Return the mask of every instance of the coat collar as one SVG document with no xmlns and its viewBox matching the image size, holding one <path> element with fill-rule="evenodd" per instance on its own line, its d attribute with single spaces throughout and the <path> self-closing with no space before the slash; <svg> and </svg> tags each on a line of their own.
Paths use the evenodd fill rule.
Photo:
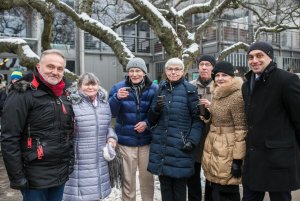
<svg viewBox="0 0 300 201">
<path fill-rule="evenodd" d="M 228 96 L 235 92 L 235 91 L 240 90 L 242 85 L 243 81 L 240 77 L 234 77 L 233 80 L 232 84 L 230 86 L 218 87 L 217 86 L 215 82 L 213 84 L 211 87 L 211 89 L 213 96 L 214 99 L 220 99 Z"/>
<path fill-rule="evenodd" d="M 277 64 L 275 62 L 271 62 L 266 68 L 261 75 L 259 79 L 264 81 L 265 82 L 273 71 L 277 68 Z M 252 77 L 253 72 L 251 69 L 249 72 L 245 74 L 246 79 L 249 81 L 251 80 L 251 75 Z"/>
</svg>

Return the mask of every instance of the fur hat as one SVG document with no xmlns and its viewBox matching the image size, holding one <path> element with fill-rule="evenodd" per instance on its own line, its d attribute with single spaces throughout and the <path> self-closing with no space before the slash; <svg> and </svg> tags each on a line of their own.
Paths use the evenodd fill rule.
<svg viewBox="0 0 300 201">
<path fill-rule="evenodd" d="M 204 55 L 200 57 L 197 62 L 197 65 L 198 67 L 201 61 L 206 61 L 210 62 L 213 67 L 216 65 L 216 59 L 212 56 L 208 55 Z"/>
<path fill-rule="evenodd" d="M 11 75 L 10 76 L 11 80 L 17 79 L 17 80 L 21 78 L 22 78 L 23 74 L 22 76 L 22 72 L 18 71 L 13 71 Z"/>
<path fill-rule="evenodd" d="M 141 69 L 144 73 L 147 73 L 147 68 L 145 62 L 142 58 L 135 57 L 131 59 L 130 60 L 127 64 L 126 69 L 127 73 L 128 72 L 130 68 L 137 68 Z"/>
<path fill-rule="evenodd" d="M 106 146 L 103 147 L 103 155 L 106 160 L 106 161 L 110 161 L 114 159 L 116 155 L 116 153 L 114 149 L 109 142 L 108 144 L 107 142 Z"/>
<path fill-rule="evenodd" d="M 229 62 L 225 61 L 221 61 L 217 63 L 212 72 L 212 77 L 213 81 L 215 79 L 215 75 L 220 72 L 224 73 L 231 76 L 235 76 L 234 74 L 234 70 L 233 65 Z"/>
<path fill-rule="evenodd" d="M 273 49 L 272 45 L 266 42 L 260 41 L 258 41 L 256 42 L 251 45 L 250 45 L 249 49 L 247 53 L 248 55 L 251 51 L 256 50 L 260 50 L 267 54 L 273 61 L 274 52 L 273 54 Z"/>
</svg>

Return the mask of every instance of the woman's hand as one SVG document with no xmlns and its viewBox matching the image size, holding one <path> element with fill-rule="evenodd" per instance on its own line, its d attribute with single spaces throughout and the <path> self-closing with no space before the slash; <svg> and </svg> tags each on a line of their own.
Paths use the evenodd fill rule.
<svg viewBox="0 0 300 201">
<path fill-rule="evenodd" d="M 113 138 L 108 138 L 107 143 L 111 144 L 112 148 L 116 149 L 115 148 L 117 144 L 117 141 Z"/>
<path fill-rule="evenodd" d="M 207 99 L 200 99 L 200 104 L 205 106 L 205 108 L 209 108 L 209 107 L 211 104 L 211 102 Z"/>
</svg>

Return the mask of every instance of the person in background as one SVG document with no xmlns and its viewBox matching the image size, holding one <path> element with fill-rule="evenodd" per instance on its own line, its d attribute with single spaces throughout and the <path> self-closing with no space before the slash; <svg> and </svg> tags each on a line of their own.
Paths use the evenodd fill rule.
<svg viewBox="0 0 300 201">
<path fill-rule="evenodd" d="M 197 106 L 198 102 L 197 88 L 184 79 L 184 66 L 183 61 L 178 58 L 170 58 L 165 65 L 165 72 L 167 79 L 162 81 L 159 86 L 158 92 L 154 100 L 148 113 L 149 120 L 155 125 L 152 129 L 152 139 L 150 147 L 150 157 L 148 166 L 148 170 L 159 177 L 161 191 L 162 201 L 186 201 L 186 191 L 187 179 L 194 174 L 194 158 L 195 148 L 198 144 L 200 140 L 202 131 L 202 124 L 200 120 Z"/>
<path fill-rule="evenodd" d="M 211 103 L 211 99 L 210 86 L 212 85 L 212 81 L 211 74 L 216 62 L 215 58 L 209 55 L 202 55 L 197 61 L 199 75 L 197 79 L 196 79 L 189 82 L 197 87 L 200 107 L 203 107 L 202 112 L 205 107 L 208 108 Z M 201 173 L 201 164 L 203 149 L 204 144 L 206 136 L 209 130 L 209 122 L 203 126 L 201 139 L 199 143 L 196 148 L 196 155 L 194 167 L 195 169 L 195 174 L 190 177 L 187 182 L 188 188 L 188 201 L 202 201 Z M 205 113 L 202 114 L 200 113 L 202 119 Z"/>
<path fill-rule="evenodd" d="M 123 160 L 124 176 L 122 186 L 122 201 L 129 201 L 136 200 L 136 179 L 137 167 L 139 171 L 139 177 L 141 196 L 143 201 L 152 201 L 154 194 L 154 178 L 152 174 L 147 171 L 147 167 L 149 159 L 149 146 L 151 139 L 150 129 L 151 125 L 146 116 L 158 87 L 157 84 L 153 84 L 146 74 L 147 72 L 147 68 L 144 60 L 136 57 L 131 59 L 126 66 L 126 70 L 128 74 L 124 80 L 114 85 L 109 94 L 109 101 L 113 117 L 116 118 L 115 130 L 118 137 L 118 143 Z"/>
<path fill-rule="evenodd" d="M 242 165 L 245 154 L 246 144 L 245 146 L 246 127 L 246 123 L 244 111 L 244 103 L 242 97 L 241 87 L 243 82 L 241 78 L 234 76 L 234 69 L 231 63 L 224 61 L 220 61 L 215 66 L 212 73 L 212 79 L 215 81 L 211 87 L 212 99 L 211 105 L 209 107 L 210 115 L 209 119 L 211 122 L 210 129 L 205 141 L 203 153 L 202 167 L 206 178 L 205 193 L 205 201 L 240 201 L 239 184 L 241 183 Z"/>
<path fill-rule="evenodd" d="M 6 99 L 7 95 L 7 93 L 12 84 L 16 82 L 18 80 L 22 78 L 22 72 L 18 71 L 13 71 L 11 75 L 10 76 L 11 81 L 10 82 L 7 87 L 6 85 L 5 87 L 5 81 L 4 83 L 5 76 L 2 74 L 0 74 L 0 123 L 1 121 L 2 112 L 4 104 L 4 103 Z"/>
<path fill-rule="evenodd" d="M 300 188 L 300 92 L 300 82 L 298 76 L 278 68 L 273 59 L 273 48 L 268 42 L 259 41 L 254 43 L 249 47 L 248 54 L 248 63 L 251 69 L 246 75 L 247 80 L 242 87 L 243 96 L 245 103 L 245 109 L 248 127 L 248 132 L 246 140 L 246 154 L 243 173 L 243 201 L 263 201 L 265 193 L 269 191 L 270 201 L 292 201 L 291 191 L 296 190 Z"/>
<path fill-rule="evenodd" d="M 74 158 L 73 141 L 73 133 L 74 125 L 73 121 L 74 115 L 69 97 L 69 93 L 67 89 L 71 85 L 63 77 L 66 64 L 66 60 L 62 52 L 54 49 L 50 49 L 42 52 L 39 63 L 37 63 L 33 73 L 28 74 L 12 85 L 4 105 L 2 119 L 2 124 L 1 145 L 3 158 L 10 182 L 10 187 L 21 191 L 24 201 L 61 201 L 63 194 L 65 182 L 67 181 L 72 170 Z"/>
<path fill-rule="evenodd" d="M 75 116 L 75 120 L 76 128 L 74 134 L 75 163 L 74 170 L 71 174 L 65 186 L 63 200 L 66 201 L 79 201 L 83 200 L 90 201 L 102 200 L 110 194 L 111 190 L 108 162 L 105 160 L 102 149 L 106 146 L 110 146 L 109 150 L 115 148 L 117 140 L 117 137 L 114 131 L 111 127 L 111 113 L 109 104 L 107 101 L 107 92 L 100 85 L 99 79 L 92 73 L 85 73 L 78 79 L 78 88 L 76 101 L 73 101 L 73 108 Z M 111 150 L 113 155 L 114 150 Z"/>
<path fill-rule="evenodd" d="M 11 82 L 12 83 L 14 83 L 23 77 L 23 76 L 22 72 L 18 71 L 13 71 L 10 76 Z"/>
<path fill-rule="evenodd" d="M 7 96 L 6 91 L 6 86 L 4 80 L 5 78 L 3 74 L 0 74 L 0 124 L 1 122 L 2 112 L 4 104 L 5 101 Z"/>
</svg>

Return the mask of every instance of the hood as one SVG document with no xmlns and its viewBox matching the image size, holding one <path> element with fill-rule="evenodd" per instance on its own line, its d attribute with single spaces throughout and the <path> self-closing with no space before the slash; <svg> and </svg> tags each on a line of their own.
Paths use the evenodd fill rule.
<svg viewBox="0 0 300 201">
<path fill-rule="evenodd" d="M 89 101 L 89 98 L 85 95 L 77 88 L 76 83 L 75 83 L 67 90 L 70 92 L 70 96 L 72 103 L 73 104 L 77 104 L 81 103 L 84 99 Z M 101 101 L 107 103 L 108 99 L 108 94 L 107 90 L 100 86 L 97 96 L 98 101 Z"/>
</svg>

